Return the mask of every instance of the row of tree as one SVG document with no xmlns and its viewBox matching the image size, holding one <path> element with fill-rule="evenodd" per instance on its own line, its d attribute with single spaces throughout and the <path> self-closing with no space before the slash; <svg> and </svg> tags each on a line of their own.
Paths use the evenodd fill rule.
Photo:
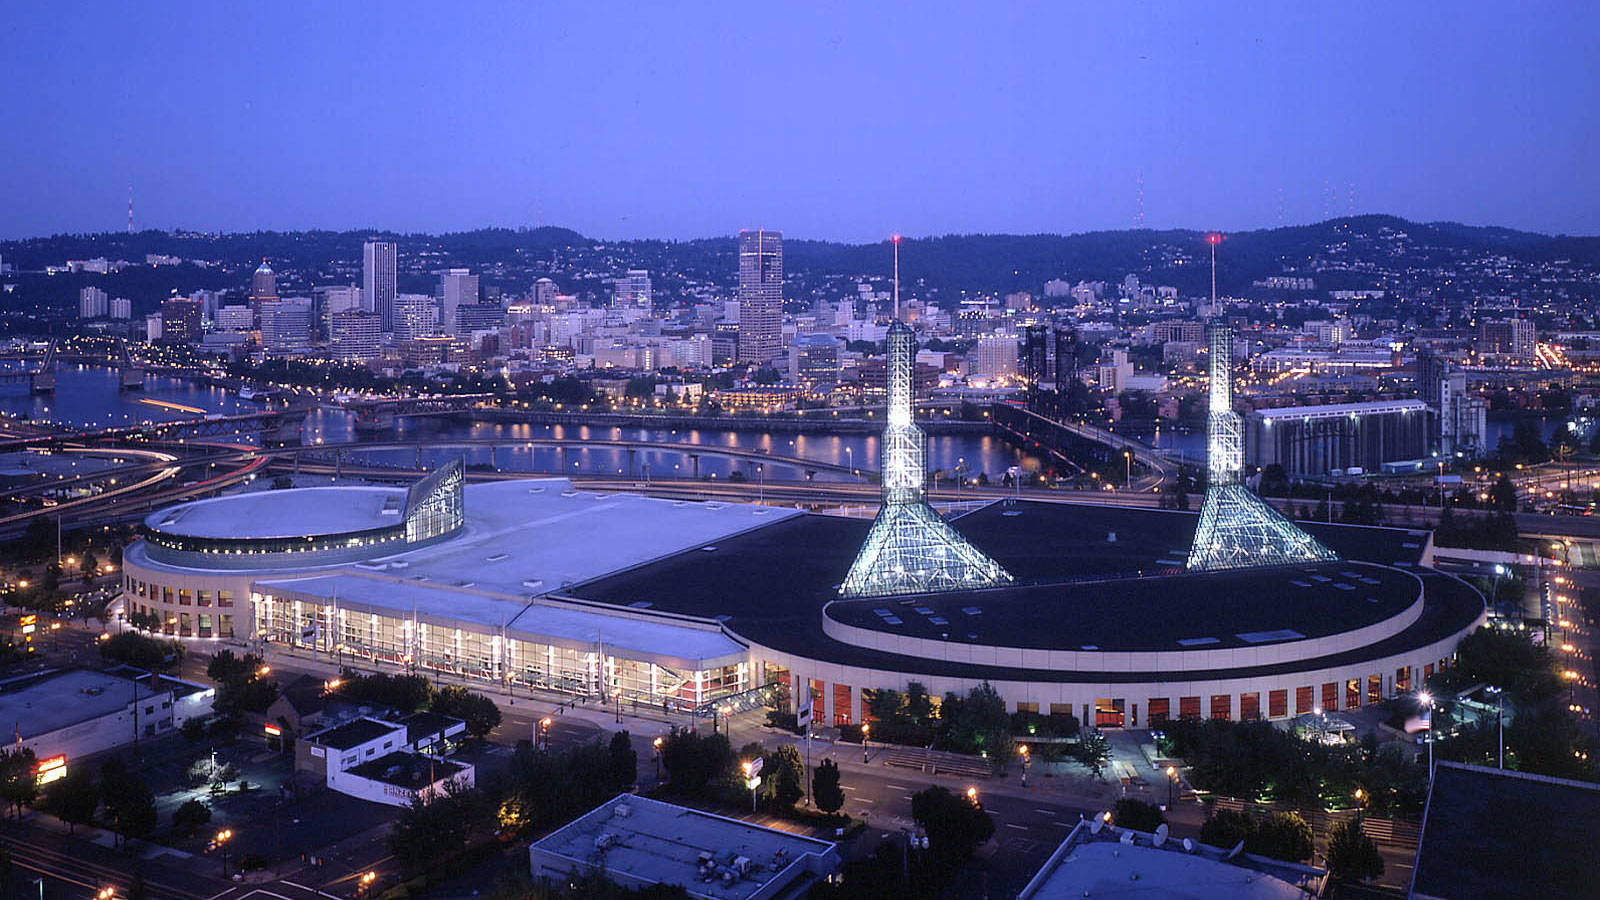
<svg viewBox="0 0 1600 900">
<path fill-rule="evenodd" d="M 142 778 L 119 758 L 108 759 L 101 766 L 98 780 L 93 769 L 81 766 L 73 767 L 42 790 L 38 781 L 37 760 L 31 748 L 0 750 L 0 795 L 17 816 L 24 806 L 35 804 L 66 822 L 70 829 L 93 823 L 103 807 L 104 822 L 121 840 L 145 837 L 155 830 L 158 820 L 154 795 Z"/>
</svg>

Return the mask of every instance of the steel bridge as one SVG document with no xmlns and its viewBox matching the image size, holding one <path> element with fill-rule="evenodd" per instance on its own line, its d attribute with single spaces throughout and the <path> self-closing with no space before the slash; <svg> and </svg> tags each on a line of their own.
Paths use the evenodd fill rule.
<svg viewBox="0 0 1600 900">
<path fill-rule="evenodd" d="M 54 393 L 56 386 L 54 368 L 57 346 L 57 342 L 52 339 L 38 367 L 0 373 L 0 383 L 27 383 L 31 394 Z"/>
</svg>

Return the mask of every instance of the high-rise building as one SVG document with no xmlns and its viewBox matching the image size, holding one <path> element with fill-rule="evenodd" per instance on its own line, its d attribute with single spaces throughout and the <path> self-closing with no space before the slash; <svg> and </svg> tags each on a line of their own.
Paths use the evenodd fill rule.
<svg viewBox="0 0 1600 900">
<path fill-rule="evenodd" d="M 377 358 L 381 353 L 381 317 L 376 313 L 357 310 L 346 310 L 335 314 L 330 321 L 331 350 L 334 357 L 342 361 L 364 362 Z"/>
<path fill-rule="evenodd" d="M 739 238 L 739 328 L 738 361 L 759 364 L 767 363 L 782 353 L 781 341 L 783 289 L 782 233 L 775 231 L 741 231 Z"/>
<path fill-rule="evenodd" d="M 1474 459 L 1485 455 L 1493 448 L 1487 447 L 1487 402 L 1483 397 L 1473 395 L 1468 391 L 1466 373 L 1458 370 L 1447 373 L 1440 382 L 1438 396 L 1440 451 L 1444 457 Z"/>
<path fill-rule="evenodd" d="M 810 390 L 838 382 L 840 373 L 840 342 L 831 335 L 823 333 L 809 333 L 796 336 L 789 348 L 790 377 L 797 383 Z"/>
<path fill-rule="evenodd" d="M 535 282 L 532 293 L 533 302 L 540 305 L 553 305 L 559 295 L 559 289 L 554 281 L 546 277 L 541 277 Z"/>
<path fill-rule="evenodd" d="M 278 299 L 275 273 L 264 259 L 253 275 L 251 284 L 250 299 L 256 303 Z M 167 330 L 170 330 L 170 322 Z"/>
<path fill-rule="evenodd" d="M 312 320 L 312 302 L 310 298 L 290 298 L 263 302 L 261 306 L 261 342 L 264 350 L 272 354 L 291 354 L 304 353 L 310 349 Z"/>
<path fill-rule="evenodd" d="M 118 320 L 127 320 L 131 319 L 132 308 L 130 299 L 118 297 L 110 299 L 109 308 L 109 313 L 111 319 Z"/>
<path fill-rule="evenodd" d="M 434 329 L 433 298 L 423 294 L 397 294 L 392 302 L 393 314 L 391 330 L 397 340 L 412 340 L 433 335 Z"/>
<path fill-rule="evenodd" d="M 79 318 L 85 320 L 106 317 L 109 313 L 109 298 L 106 292 L 98 287 L 86 286 L 80 290 L 79 313 Z"/>
<path fill-rule="evenodd" d="M 352 285 L 345 286 L 332 286 L 315 288 L 313 292 L 315 313 L 319 329 L 324 334 L 330 334 L 332 317 L 343 312 L 356 311 L 365 311 L 363 289 Z"/>
<path fill-rule="evenodd" d="M 455 311 L 454 334 L 465 337 L 479 331 L 495 330 L 504 325 L 506 320 L 506 309 L 494 303 L 476 303 L 458 306 Z"/>
<path fill-rule="evenodd" d="M 441 312 L 440 321 L 446 334 L 452 336 L 456 335 L 457 309 L 464 305 L 477 305 L 479 298 L 479 287 L 478 276 L 465 269 L 450 269 L 440 275 L 439 295 L 441 299 Z"/>
<path fill-rule="evenodd" d="M 161 310 L 162 320 L 162 340 L 178 343 L 199 342 L 203 336 L 200 302 L 184 297 L 176 297 L 163 301 Z"/>
<path fill-rule="evenodd" d="M 652 301 L 652 286 L 648 270 L 629 270 L 625 276 L 616 280 L 614 292 L 614 305 L 619 308 L 635 308 L 650 309 Z"/>
<path fill-rule="evenodd" d="M 201 289 L 194 291 L 189 295 L 191 300 L 195 300 L 201 304 L 202 322 L 206 324 L 214 323 L 216 311 L 220 304 L 221 292 Z"/>
<path fill-rule="evenodd" d="M 1532 361 L 1536 354 L 1536 332 L 1534 323 L 1526 319 L 1509 319 L 1511 320 L 1487 321 L 1480 324 L 1480 352 L 1509 356 L 1518 361 Z"/>
<path fill-rule="evenodd" d="M 250 306 L 240 305 L 221 306 L 217 311 L 215 319 L 215 326 L 217 331 L 229 333 L 248 333 L 254 330 L 254 315 Z"/>
<path fill-rule="evenodd" d="M 151 342 L 162 341 L 164 336 L 163 321 L 163 313 L 148 314 L 145 318 L 145 325 L 146 341 Z"/>
<path fill-rule="evenodd" d="M 368 241 L 364 243 L 362 301 L 364 310 L 379 313 L 382 329 L 387 332 L 393 330 L 393 304 L 397 291 L 397 243 L 385 241 Z"/>
<path fill-rule="evenodd" d="M 1018 368 L 1019 341 L 1015 335 L 1002 334 L 980 337 L 975 348 L 972 370 L 972 374 L 987 377 L 1003 377 L 1017 375 Z"/>
</svg>

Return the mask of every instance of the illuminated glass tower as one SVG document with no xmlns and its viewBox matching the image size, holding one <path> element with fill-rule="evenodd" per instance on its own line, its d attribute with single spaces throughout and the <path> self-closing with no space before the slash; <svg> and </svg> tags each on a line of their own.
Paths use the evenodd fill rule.
<svg viewBox="0 0 1600 900">
<path fill-rule="evenodd" d="M 1243 431 L 1241 417 L 1232 409 L 1232 331 L 1226 324 L 1216 323 L 1209 328 L 1209 408 L 1207 422 L 1207 457 L 1208 481 L 1198 526 L 1186 567 L 1193 572 L 1326 561 L 1336 559 L 1335 554 L 1267 504 L 1243 483 Z"/>
<path fill-rule="evenodd" d="M 912 410 L 915 343 L 911 328 L 897 320 L 887 330 L 888 423 L 884 431 L 881 454 L 882 506 L 840 590 L 841 596 L 854 597 L 933 592 L 990 587 L 1011 582 L 1013 577 L 949 526 L 926 500 L 926 440 L 923 431 L 914 424 Z M 896 276 L 896 312 L 898 316 L 898 280 Z"/>
</svg>

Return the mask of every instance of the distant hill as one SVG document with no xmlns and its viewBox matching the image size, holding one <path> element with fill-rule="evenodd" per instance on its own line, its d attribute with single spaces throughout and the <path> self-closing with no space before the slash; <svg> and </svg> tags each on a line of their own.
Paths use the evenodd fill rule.
<svg viewBox="0 0 1600 900">
<path fill-rule="evenodd" d="M 400 241 L 403 255 L 429 251 L 428 266 L 471 265 L 492 282 L 497 264 L 510 287 L 526 280 L 530 267 L 605 273 L 638 266 L 668 275 L 731 285 L 737 277 L 735 236 L 685 241 L 599 241 L 562 227 L 486 229 L 437 235 L 399 234 L 366 230 L 211 234 L 146 231 L 133 234 L 63 235 L 0 243 L 0 256 L 22 269 L 38 269 L 72 258 L 106 257 L 141 262 L 149 252 L 222 261 L 232 270 L 266 257 L 278 265 L 316 271 L 332 262 L 359 263 L 362 241 L 374 236 Z M 1417 223 L 1391 216 L 1366 215 L 1302 225 L 1227 234 L 1219 252 L 1219 283 L 1223 291 L 1241 291 L 1265 276 L 1315 272 L 1319 287 L 1371 286 L 1374 270 L 1396 271 L 1436 266 L 1497 254 L 1525 262 L 1569 261 L 1579 267 L 1600 269 L 1600 238 L 1557 236 L 1455 223 Z M 929 293 L 1039 291 L 1048 279 L 1120 281 L 1128 272 L 1138 274 L 1144 283 L 1171 284 L 1190 294 L 1208 289 L 1210 274 L 1206 232 L 1195 230 L 1121 230 L 1061 235 L 966 234 L 904 240 L 901 272 L 907 283 Z M 843 277 L 889 275 L 891 258 L 888 242 L 852 244 L 807 240 L 791 234 L 785 242 L 785 271 L 796 285 L 817 285 Z"/>
</svg>

